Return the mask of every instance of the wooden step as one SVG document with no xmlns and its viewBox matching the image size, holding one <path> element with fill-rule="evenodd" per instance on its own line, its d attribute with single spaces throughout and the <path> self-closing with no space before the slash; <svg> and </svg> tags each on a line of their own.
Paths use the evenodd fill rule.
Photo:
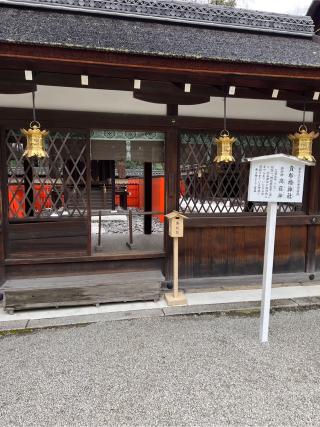
<svg viewBox="0 0 320 427">
<path fill-rule="evenodd" d="M 15 279 L 7 280 L 0 289 L 3 293 L 4 297 L 4 307 L 6 311 L 11 312 L 18 310 L 36 308 L 69 306 L 94 305 L 102 303 L 152 300 L 157 301 L 160 296 L 161 281 L 165 280 L 160 270 L 145 271 L 122 273 L 85 275 L 79 276 L 47 277 L 40 277 L 29 279 Z"/>
<path fill-rule="evenodd" d="M 111 186 L 106 186 L 105 191 L 102 186 L 100 187 L 92 187 L 90 195 L 91 203 L 91 209 L 112 209 L 112 191 Z M 68 209 L 84 209 L 86 206 L 86 199 L 78 194 L 73 194 L 72 191 L 69 195 L 67 202 Z"/>
</svg>

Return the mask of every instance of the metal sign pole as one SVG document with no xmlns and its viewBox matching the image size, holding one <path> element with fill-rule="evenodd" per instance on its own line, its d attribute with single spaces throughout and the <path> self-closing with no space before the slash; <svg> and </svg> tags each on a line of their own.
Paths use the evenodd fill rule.
<svg viewBox="0 0 320 427">
<path fill-rule="evenodd" d="M 268 202 L 267 215 L 266 233 L 265 242 L 264 263 L 263 270 L 263 280 L 262 297 L 261 306 L 260 329 L 260 340 L 262 344 L 268 342 L 269 323 L 270 313 L 270 308 L 272 285 L 273 264 L 274 256 L 274 250 L 276 226 L 277 212 L 277 202 Z"/>
</svg>

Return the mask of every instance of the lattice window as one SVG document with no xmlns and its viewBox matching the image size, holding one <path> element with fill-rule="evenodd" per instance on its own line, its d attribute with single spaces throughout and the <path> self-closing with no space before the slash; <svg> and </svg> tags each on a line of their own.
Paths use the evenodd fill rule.
<svg viewBox="0 0 320 427">
<path fill-rule="evenodd" d="M 244 158 L 279 153 L 291 154 L 291 144 L 286 136 L 268 136 L 236 135 L 237 141 L 233 147 L 235 163 L 212 163 L 216 153 L 215 135 L 207 133 L 189 133 L 185 132 L 180 135 L 180 172 L 181 176 L 179 208 L 181 212 L 189 213 L 214 214 L 224 213 L 228 214 L 250 212 L 262 213 L 266 212 L 266 204 L 246 202 L 249 176 L 249 164 L 241 162 Z M 279 208 L 280 212 L 290 213 L 303 210 L 303 206 L 299 204 L 280 204 Z"/>
<path fill-rule="evenodd" d="M 19 130 L 7 130 L 5 138 L 7 153 L 7 169 L 8 177 L 7 181 L 8 195 L 8 216 L 10 220 L 37 217 L 62 217 L 83 216 L 87 214 L 86 154 L 87 146 L 87 137 L 84 133 L 64 132 L 55 132 L 51 131 L 46 140 L 47 159 L 29 159 L 22 157 L 26 144 L 26 140 Z"/>
</svg>

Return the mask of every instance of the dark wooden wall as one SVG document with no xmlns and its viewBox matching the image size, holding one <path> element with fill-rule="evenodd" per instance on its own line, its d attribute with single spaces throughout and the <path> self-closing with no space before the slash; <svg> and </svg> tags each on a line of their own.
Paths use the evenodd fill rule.
<svg viewBox="0 0 320 427">
<path fill-rule="evenodd" d="M 75 218 L 71 219 L 62 219 L 55 221 L 48 221 L 8 224 L 7 259 L 25 259 L 29 258 L 33 259 L 51 257 L 79 256 L 88 254 L 88 222 L 86 218 Z"/>
<path fill-rule="evenodd" d="M 262 274 L 264 247 L 265 226 L 243 226 L 195 227 L 187 227 L 185 231 L 185 237 L 181 239 L 180 250 L 180 275 L 184 278 L 196 277 Z M 274 273 L 296 272 L 304 272 L 306 268 L 307 225 L 277 226 Z"/>
</svg>

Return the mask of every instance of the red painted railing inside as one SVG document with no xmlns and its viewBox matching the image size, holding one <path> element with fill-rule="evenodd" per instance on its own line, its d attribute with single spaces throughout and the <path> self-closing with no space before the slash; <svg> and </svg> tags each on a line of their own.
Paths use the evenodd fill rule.
<svg viewBox="0 0 320 427">
<path fill-rule="evenodd" d="M 128 207 L 143 209 L 144 207 L 144 180 L 141 178 L 136 178 L 134 179 L 129 179 L 127 188 L 128 192 L 128 196 L 127 203 Z M 152 182 L 152 211 L 164 212 L 165 194 L 165 182 L 164 177 L 153 177 Z M 160 222 L 164 222 L 164 215 L 155 215 L 159 218 Z M 116 195 L 116 205 L 120 205 L 120 197 Z"/>
<path fill-rule="evenodd" d="M 24 185 L 17 185 L 11 184 L 8 191 L 9 209 L 9 218 L 17 217 L 22 218 L 25 216 L 25 190 Z M 52 208 L 52 201 L 50 196 L 52 185 L 45 185 L 35 184 L 33 197 L 34 203 L 34 208 L 36 212 L 44 208 Z"/>
<path fill-rule="evenodd" d="M 11 184 L 9 187 L 9 192 L 8 196 L 9 202 L 9 218 L 18 217 L 23 218 L 25 215 L 25 205 L 24 201 L 25 197 L 25 192 L 24 185 Z M 127 188 L 128 190 L 128 200 L 127 198 L 128 207 L 134 208 L 143 209 L 144 205 L 144 180 L 141 178 L 137 178 L 133 179 L 129 179 Z M 164 212 L 165 196 L 165 181 L 164 177 L 153 177 L 152 182 L 152 210 L 157 211 Z M 36 184 L 34 187 L 34 203 L 35 211 L 39 211 L 44 208 L 52 208 L 51 191 L 52 185 L 44 185 Z M 185 186 L 182 180 L 180 183 L 180 193 L 185 194 Z M 117 194 L 115 202 L 118 206 L 120 203 L 120 199 Z M 160 221 L 164 221 L 164 215 L 157 215 Z"/>
<path fill-rule="evenodd" d="M 25 189 L 24 185 L 11 184 L 9 187 L 9 192 L 8 196 L 9 202 L 9 218 L 17 217 L 22 218 L 25 216 Z M 127 198 L 128 207 L 143 209 L 144 205 L 144 180 L 140 178 L 128 180 L 128 200 Z M 34 208 L 36 212 L 44 208 L 51 208 L 52 206 L 51 193 L 52 185 L 45 185 L 35 184 L 33 197 L 34 201 Z M 164 177 L 153 177 L 152 182 L 152 210 L 155 211 L 164 212 L 165 192 Z M 119 196 L 116 196 L 116 205 L 120 205 L 120 200 Z M 164 221 L 163 215 L 157 215 L 160 221 Z"/>
</svg>

